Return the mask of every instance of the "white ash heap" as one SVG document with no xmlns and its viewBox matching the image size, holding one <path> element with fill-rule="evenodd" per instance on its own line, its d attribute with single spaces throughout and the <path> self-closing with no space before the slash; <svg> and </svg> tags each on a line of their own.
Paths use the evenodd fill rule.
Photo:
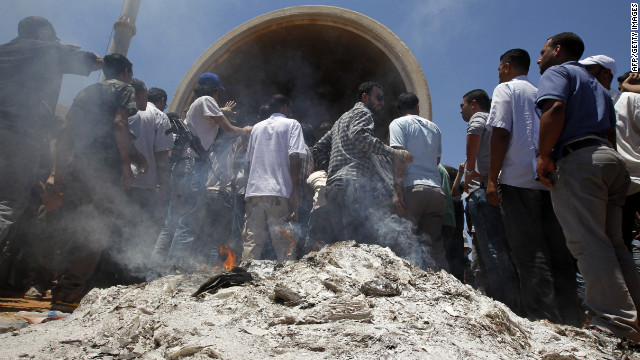
<svg viewBox="0 0 640 360">
<path fill-rule="evenodd" d="M 387 248 L 344 242 L 328 246 L 296 262 L 255 261 L 246 269 L 252 274 L 253 282 L 191 297 L 205 279 L 204 274 L 168 276 L 142 285 L 91 290 L 71 317 L 29 327 L 0 336 L 0 358 L 71 359 L 176 359 L 180 358 L 201 359 L 388 359 L 615 359 L 619 358 L 640 359 L 640 355 L 616 348 L 617 339 L 570 327 L 551 324 L 545 321 L 532 322 L 517 316 L 505 306 L 482 295 L 445 272 L 425 272 L 398 257 Z"/>
</svg>

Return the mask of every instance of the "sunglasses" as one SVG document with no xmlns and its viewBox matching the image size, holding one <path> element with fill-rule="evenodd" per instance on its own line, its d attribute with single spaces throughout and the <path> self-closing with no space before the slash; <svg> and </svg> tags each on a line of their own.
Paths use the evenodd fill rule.
<svg viewBox="0 0 640 360">
<path fill-rule="evenodd" d="M 384 97 L 382 94 L 379 94 L 375 96 L 378 101 L 383 101 Z"/>
</svg>

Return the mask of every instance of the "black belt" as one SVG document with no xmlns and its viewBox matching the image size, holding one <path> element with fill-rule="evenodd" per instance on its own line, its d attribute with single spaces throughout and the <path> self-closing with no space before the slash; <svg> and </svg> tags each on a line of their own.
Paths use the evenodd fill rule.
<svg viewBox="0 0 640 360">
<path fill-rule="evenodd" d="M 585 139 L 579 140 L 565 145 L 563 148 L 561 157 L 564 157 L 571 153 L 583 148 L 594 146 L 601 146 L 601 145 L 609 147 L 609 145 L 603 140 L 592 138 L 587 138 Z"/>
</svg>

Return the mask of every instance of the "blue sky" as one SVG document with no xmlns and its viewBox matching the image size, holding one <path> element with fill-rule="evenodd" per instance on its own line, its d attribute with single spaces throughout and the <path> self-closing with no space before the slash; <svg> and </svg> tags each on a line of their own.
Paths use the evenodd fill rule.
<svg viewBox="0 0 640 360">
<path fill-rule="evenodd" d="M 423 70 L 430 89 L 433 109 L 433 121 L 441 128 L 443 139 L 442 163 L 455 165 L 464 160 L 466 127 L 459 114 L 460 97 L 470 89 L 483 88 L 490 94 L 498 83 L 497 70 L 499 56 L 506 50 L 518 47 L 527 50 L 531 56 L 530 80 L 536 85 L 540 77 L 536 62 L 542 45 L 549 36 L 565 31 L 573 31 L 582 37 L 586 46 L 585 55 L 606 54 L 617 60 L 618 76 L 630 68 L 630 1 L 618 0 L 605 2 L 593 0 L 578 1 L 560 0 L 523 1 L 513 0 L 472 0 L 462 1 L 440 0 L 405 0 L 335 1 L 313 2 L 274 0 L 143 0 L 136 23 L 137 33 L 131 43 L 128 56 L 134 64 L 135 77 L 145 81 L 148 87 L 162 87 L 171 96 L 193 62 L 215 41 L 229 31 L 254 17 L 282 8 L 299 5 L 331 5 L 357 11 L 380 22 L 400 37 L 413 53 Z M 83 49 L 101 54 L 106 52 L 114 21 L 119 17 L 123 0 L 88 1 L 84 0 L 4 0 L 0 6 L 0 43 L 8 42 L 17 35 L 17 23 L 24 17 L 32 15 L 43 16 L 52 22 L 62 42 L 81 45 Z M 88 77 L 66 76 L 60 99 L 60 104 L 69 105 L 77 92 L 98 78 L 97 74 Z"/>
</svg>

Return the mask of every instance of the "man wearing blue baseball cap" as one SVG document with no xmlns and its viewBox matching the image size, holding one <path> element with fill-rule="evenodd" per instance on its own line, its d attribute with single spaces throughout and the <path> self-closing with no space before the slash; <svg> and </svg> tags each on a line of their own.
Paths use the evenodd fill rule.
<svg viewBox="0 0 640 360">
<path fill-rule="evenodd" d="M 219 107 L 217 102 L 221 92 L 225 90 L 222 86 L 219 77 L 213 73 L 203 73 L 193 91 L 197 97 L 188 110 L 184 122 L 194 136 L 199 140 L 199 144 L 187 147 L 176 164 L 172 168 L 170 181 L 171 197 L 168 214 L 161 232 L 158 237 L 149 265 L 147 276 L 148 282 L 162 275 L 161 265 L 188 270 L 191 264 L 186 263 L 190 256 L 196 236 L 197 222 L 199 217 L 201 198 L 205 197 L 205 186 L 206 176 L 211 165 L 209 159 L 215 138 L 221 128 L 229 137 L 238 137 L 251 132 L 252 126 L 241 128 L 231 125 L 225 114 L 231 114 L 236 103 L 232 101 L 227 102 L 223 108 Z"/>
</svg>

